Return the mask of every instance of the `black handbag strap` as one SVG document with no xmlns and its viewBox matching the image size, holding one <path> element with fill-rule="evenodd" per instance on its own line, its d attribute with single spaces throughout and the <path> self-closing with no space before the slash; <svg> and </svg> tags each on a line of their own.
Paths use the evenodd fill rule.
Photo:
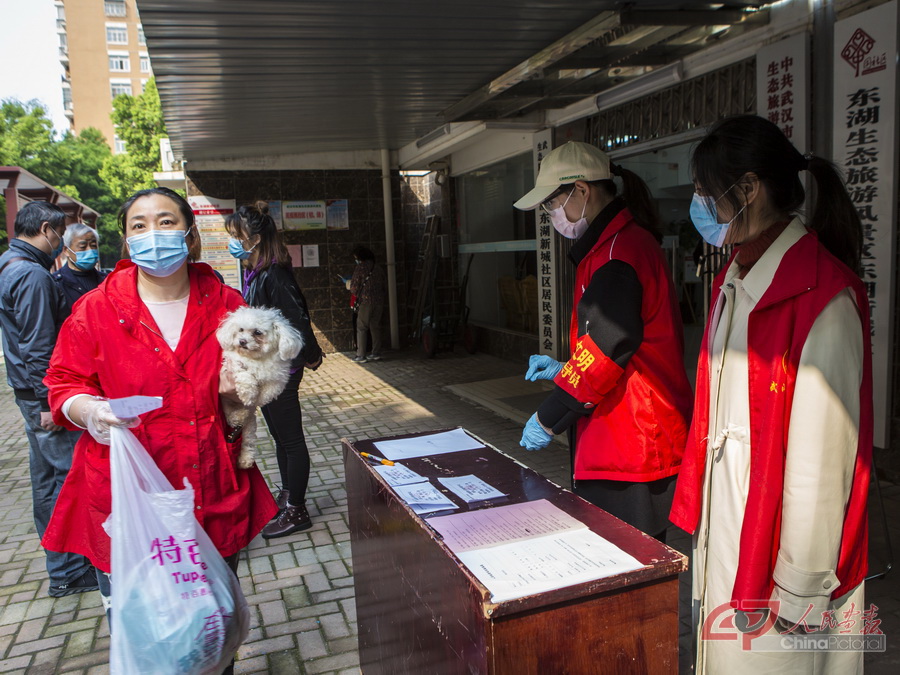
<svg viewBox="0 0 900 675">
<path fill-rule="evenodd" d="M 12 256 L 4 262 L 2 266 L 0 266 L 0 275 L 4 271 L 9 264 L 16 261 L 26 261 L 31 259 L 21 256 Z"/>
</svg>

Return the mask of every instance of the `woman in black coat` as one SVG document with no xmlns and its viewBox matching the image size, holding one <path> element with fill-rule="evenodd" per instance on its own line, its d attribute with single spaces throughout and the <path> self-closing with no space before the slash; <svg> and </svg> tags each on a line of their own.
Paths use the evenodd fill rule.
<svg viewBox="0 0 900 675">
<path fill-rule="evenodd" d="M 251 206 L 243 206 L 225 220 L 230 236 L 229 249 L 232 255 L 242 261 L 244 269 L 243 297 L 250 306 L 278 308 L 303 338 L 304 346 L 292 365 L 291 375 L 285 388 L 276 400 L 262 407 L 264 418 L 275 441 L 281 484 L 276 499 L 280 512 L 260 533 L 268 539 L 286 536 L 298 531 L 308 529 L 312 523 L 305 504 L 305 498 L 310 472 L 310 458 L 303 430 L 298 388 L 305 368 L 316 369 L 322 363 L 322 351 L 312 330 L 306 301 L 292 272 L 291 259 L 265 203 L 258 202 Z"/>
</svg>

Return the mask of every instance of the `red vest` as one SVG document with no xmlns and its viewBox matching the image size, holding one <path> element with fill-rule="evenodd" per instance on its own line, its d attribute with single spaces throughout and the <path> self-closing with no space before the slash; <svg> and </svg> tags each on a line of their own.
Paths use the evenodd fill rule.
<svg viewBox="0 0 900 675">
<path fill-rule="evenodd" d="M 832 597 L 838 598 L 861 583 L 867 571 L 867 499 L 872 449 L 873 417 L 868 300 L 861 280 L 822 247 L 814 233 L 808 233 L 787 251 L 767 291 L 748 317 L 748 361 L 751 455 L 749 490 L 741 530 L 739 559 L 731 605 L 740 609 L 742 601 L 770 599 L 774 586 L 773 573 L 779 549 L 785 460 L 792 403 L 800 358 L 810 330 L 827 304 L 846 287 L 853 290 L 859 310 L 864 349 L 863 375 L 860 390 L 860 419 L 857 455 L 853 481 L 842 527 L 843 532 L 836 574 L 841 583 Z M 692 534 L 696 530 L 701 513 L 709 424 L 710 377 L 709 346 L 711 326 L 708 320 L 698 365 L 695 413 L 670 517 L 673 523 Z M 721 287 L 728 265 L 714 281 L 714 288 Z"/>
<path fill-rule="evenodd" d="M 609 223 L 594 246 L 577 267 L 574 294 L 574 307 L 570 330 L 572 356 L 554 382 L 578 400 L 594 406 L 593 413 L 578 420 L 574 478 L 579 479 L 603 479 L 639 482 L 647 482 L 671 476 L 678 472 L 687 432 L 691 409 L 691 388 L 683 366 L 683 327 L 673 285 L 660 247 L 651 234 L 636 223 L 627 209 L 623 209 Z M 644 326 L 642 343 L 623 370 L 597 347 L 590 336 L 578 336 L 577 306 L 595 271 L 613 259 L 624 261 L 634 269 L 643 288 L 641 314 Z"/>
</svg>

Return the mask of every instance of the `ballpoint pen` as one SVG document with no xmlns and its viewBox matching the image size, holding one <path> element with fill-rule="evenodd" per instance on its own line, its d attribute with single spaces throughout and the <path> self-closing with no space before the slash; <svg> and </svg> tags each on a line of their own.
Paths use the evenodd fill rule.
<svg viewBox="0 0 900 675">
<path fill-rule="evenodd" d="M 394 462 L 389 460 L 378 457 L 365 452 L 358 453 L 363 457 L 379 462 L 384 465 L 390 466 L 394 466 Z"/>
</svg>

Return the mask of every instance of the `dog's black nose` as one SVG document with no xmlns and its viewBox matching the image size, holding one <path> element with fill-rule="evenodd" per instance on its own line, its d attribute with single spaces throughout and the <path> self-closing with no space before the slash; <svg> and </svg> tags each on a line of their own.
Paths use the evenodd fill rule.
<svg viewBox="0 0 900 675">
<path fill-rule="evenodd" d="M 239 341 L 239 345 L 243 348 L 245 348 L 247 345 L 247 341 L 242 339 L 240 340 Z"/>
</svg>

